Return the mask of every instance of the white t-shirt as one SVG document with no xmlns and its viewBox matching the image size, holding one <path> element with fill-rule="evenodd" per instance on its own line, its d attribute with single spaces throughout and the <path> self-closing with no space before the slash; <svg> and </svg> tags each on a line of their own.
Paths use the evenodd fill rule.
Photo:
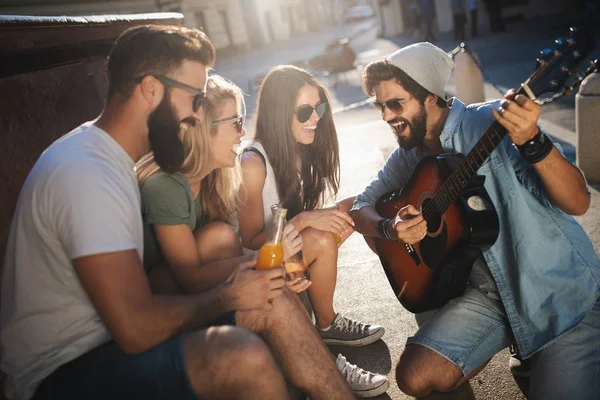
<svg viewBox="0 0 600 400">
<path fill-rule="evenodd" d="M 133 161 L 121 146 L 106 133 L 88 121 L 51 145 L 40 157 L 31 171 L 21 191 L 13 218 L 7 247 L 2 279 L 0 322 L 0 343 L 2 347 L 1 369 L 7 374 L 6 393 L 10 399 L 28 399 L 33 395 L 37 385 L 57 368 L 96 347 L 112 339 L 81 285 L 71 263 L 72 259 L 95 254 L 136 249 L 141 259 L 143 254 L 143 237 L 140 198 Z"/>
</svg>

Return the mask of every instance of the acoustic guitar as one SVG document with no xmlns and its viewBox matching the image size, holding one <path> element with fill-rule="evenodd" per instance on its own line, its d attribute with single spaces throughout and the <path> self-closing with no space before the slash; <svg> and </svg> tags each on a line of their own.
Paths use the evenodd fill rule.
<svg viewBox="0 0 600 400">
<path fill-rule="evenodd" d="M 494 205 L 484 188 L 485 177 L 476 173 L 490 154 L 503 139 L 507 132 L 498 122 L 494 122 L 466 156 L 459 154 L 424 157 L 418 164 L 408 183 L 398 191 L 387 193 L 376 202 L 376 209 L 383 218 L 394 218 L 400 209 L 410 204 L 420 210 L 427 223 L 427 234 L 419 243 L 412 245 L 377 237 L 375 241 L 376 249 L 389 281 L 400 303 L 411 312 L 420 312 L 439 307 L 452 298 L 462 294 L 467 283 L 472 264 L 486 246 L 491 246 L 497 238 L 499 225 Z M 594 47 L 594 43 L 582 32 L 572 28 L 568 40 L 556 39 L 556 50 L 544 50 L 537 62 L 536 70 L 517 91 L 534 100 L 542 94 L 564 94 L 574 87 L 566 85 Z M 577 84 L 584 78 L 580 74 Z"/>
</svg>

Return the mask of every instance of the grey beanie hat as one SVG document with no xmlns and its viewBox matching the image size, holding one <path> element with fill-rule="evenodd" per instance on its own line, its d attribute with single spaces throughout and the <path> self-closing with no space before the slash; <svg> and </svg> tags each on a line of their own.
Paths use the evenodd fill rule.
<svg viewBox="0 0 600 400">
<path fill-rule="evenodd" d="M 421 42 L 401 48 L 386 57 L 387 62 L 399 68 L 424 88 L 430 92 L 445 100 L 446 96 L 444 90 L 449 79 L 453 68 L 453 60 L 448 54 L 438 47 L 428 42 Z"/>
</svg>

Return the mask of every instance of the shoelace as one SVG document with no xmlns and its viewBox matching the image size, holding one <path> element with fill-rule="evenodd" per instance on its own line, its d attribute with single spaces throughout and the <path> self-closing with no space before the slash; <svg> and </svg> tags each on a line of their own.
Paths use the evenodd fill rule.
<svg viewBox="0 0 600 400">
<path fill-rule="evenodd" d="M 360 386 L 367 386 L 370 382 L 371 374 L 367 371 L 365 371 L 361 368 L 357 367 L 357 366 L 346 361 L 346 364 L 341 373 L 346 375 L 348 381 L 359 385 Z"/>
<path fill-rule="evenodd" d="M 343 330 L 344 332 L 357 333 L 357 334 L 364 333 L 368 330 L 369 325 L 364 324 L 345 317 L 341 317 L 336 323 L 336 328 L 339 330 Z"/>
</svg>

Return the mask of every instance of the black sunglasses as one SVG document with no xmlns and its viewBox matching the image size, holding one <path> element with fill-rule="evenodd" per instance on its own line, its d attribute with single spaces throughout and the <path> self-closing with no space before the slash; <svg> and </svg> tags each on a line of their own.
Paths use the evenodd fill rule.
<svg viewBox="0 0 600 400">
<path fill-rule="evenodd" d="M 295 113 L 299 122 L 303 123 L 309 120 L 315 110 L 320 119 L 324 115 L 328 108 L 328 102 L 322 102 L 314 106 L 308 105 L 304 105 L 298 108 Z"/>
<path fill-rule="evenodd" d="M 406 103 L 412 99 L 412 98 L 406 99 L 403 101 L 400 99 L 391 99 L 384 102 L 380 102 L 376 101 L 373 104 L 374 108 L 378 111 L 383 115 L 386 107 L 391 111 L 396 114 L 400 114 L 404 111 L 404 107 Z"/>
<path fill-rule="evenodd" d="M 223 120 L 217 121 L 212 122 L 211 126 L 216 127 L 221 125 L 233 123 L 235 126 L 238 133 L 241 133 L 243 128 L 244 117 L 240 115 L 237 116 Z"/>
<path fill-rule="evenodd" d="M 192 102 L 192 109 L 194 113 L 199 110 L 206 96 L 206 92 L 202 89 L 198 89 L 173 79 L 160 75 L 151 75 L 166 86 L 171 87 L 178 88 L 187 92 L 195 95 Z M 136 79 L 135 78 L 135 82 L 140 83 L 144 77 L 140 77 Z"/>
</svg>

